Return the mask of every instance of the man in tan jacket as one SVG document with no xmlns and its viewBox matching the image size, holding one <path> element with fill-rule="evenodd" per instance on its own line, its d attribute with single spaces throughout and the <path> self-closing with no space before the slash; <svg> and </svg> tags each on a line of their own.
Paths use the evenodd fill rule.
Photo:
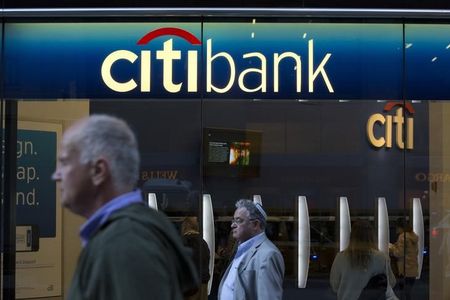
<svg viewBox="0 0 450 300">
<path fill-rule="evenodd" d="M 390 255 L 391 255 L 397 258 L 397 263 L 399 279 L 398 281 L 400 290 L 404 290 L 405 299 L 411 299 L 411 291 L 418 273 L 418 236 L 413 231 L 412 227 L 409 222 L 408 222 L 403 219 L 397 219 L 397 228 L 398 238 L 396 244 L 390 244 L 389 249 Z"/>
</svg>

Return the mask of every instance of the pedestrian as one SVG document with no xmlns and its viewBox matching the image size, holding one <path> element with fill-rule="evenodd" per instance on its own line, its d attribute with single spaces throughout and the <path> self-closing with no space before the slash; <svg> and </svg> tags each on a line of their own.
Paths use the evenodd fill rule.
<svg viewBox="0 0 450 300">
<path fill-rule="evenodd" d="M 237 250 L 220 283 L 219 287 L 218 296 L 219 300 L 277 300 L 282 299 L 283 289 L 283 282 L 285 267 L 283 257 L 279 250 L 266 236 L 265 231 L 267 216 L 261 205 L 253 203 L 251 200 L 242 199 L 236 202 L 236 208 L 233 219 L 231 224 L 232 234 L 238 243 Z"/>
<path fill-rule="evenodd" d="M 197 285 L 197 275 L 187 248 L 185 248 L 177 231 L 167 217 L 145 205 L 140 191 L 135 189 L 138 178 L 140 160 L 136 138 L 126 122 L 115 117 L 104 115 L 93 115 L 77 122 L 64 133 L 58 157 L 58 164 L 52 178 L 59 183 L 62 205 L 74 213 L 87 219 L 81 228 L 80 233 L 83 246 L 67 297 L 70 300 L 80 299 L 101 300 L 128 299 L 183 299 L 183 294 L 191 292 Z"/>
</svg>

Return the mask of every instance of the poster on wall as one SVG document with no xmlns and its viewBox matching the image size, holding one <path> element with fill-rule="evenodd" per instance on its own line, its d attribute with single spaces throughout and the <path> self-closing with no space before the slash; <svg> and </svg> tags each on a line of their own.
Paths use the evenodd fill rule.
<svg viewBox="0 0 450 300">
<path fill-rule="evenodd" d="M 56 166 L 57 148 L 62 132 L 62 128 L 60 124 L 29 122 L 19 122 L 17 142 L 17 168 L 16 213 L 16 299 L 60 296 L 62 292 L 62 271 L 61 262 L 62 258 L 61 223 L 61 207 L 59 203 L 59 192 L 56 187 L 56 183 L 51 180 L 51 176 Z"/>
</svg>

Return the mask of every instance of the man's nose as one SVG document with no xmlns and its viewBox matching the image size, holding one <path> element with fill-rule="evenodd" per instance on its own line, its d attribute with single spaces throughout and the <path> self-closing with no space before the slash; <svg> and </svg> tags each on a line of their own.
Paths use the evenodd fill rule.
<svg viewBox="0 0 450 300">
<path fill-rule="evenodd" d="M 53 173 L 51 177 L 51 179 L 55 181 L 59 181 L 60 179 L 60 173 L 58 169 L 56 169 Z"/>
</svg>

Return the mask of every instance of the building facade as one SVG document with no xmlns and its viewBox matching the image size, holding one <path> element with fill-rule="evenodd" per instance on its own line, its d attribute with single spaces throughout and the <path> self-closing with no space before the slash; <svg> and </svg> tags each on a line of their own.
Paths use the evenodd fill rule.
<svg viewBox="0 0 450 300">
<path fill-rule="evenodd" d="M 210 298 L 215 297 L 222 272 L 231 254 L 230 225 L 236 199 L 247 198 L 261 202 L 269 215 L 266 233 L 282 252 L 286 264 L 284 299 L 312 298 L 335 299 L 329 284 L 329 273 L 335 254 L 346 247 L 353 219 L 368 219 L 377 229 L 378 248 L 387 253 L 389 242 L 396 242 L 395 223 L 402 218 L 410 221 L 419 238 L 419 274 L 414 289 L 416 299 L 449 299 L 450 275 L 450 138 L 450 12 L 446 10 L 418 10 L 202 8 L 56 9 L 3 9 L 2 39 L 2 83 L 3 163 L 1 220 L 2 238 L 2 299 L 64 298 L 81 247 L 76 232 L 83 221 L 60 207 L 58 188 L 49 178 L 55 168 L 58 144 L 65 129 L 79 118 L 96 113 L 108 113 L 126 119 L 137 133 L 142 160 L 139 185 L 150 205 L 165 212 L 178 228 L 185 216 L 197 216 L 211 251 Z"/>
</svg>

